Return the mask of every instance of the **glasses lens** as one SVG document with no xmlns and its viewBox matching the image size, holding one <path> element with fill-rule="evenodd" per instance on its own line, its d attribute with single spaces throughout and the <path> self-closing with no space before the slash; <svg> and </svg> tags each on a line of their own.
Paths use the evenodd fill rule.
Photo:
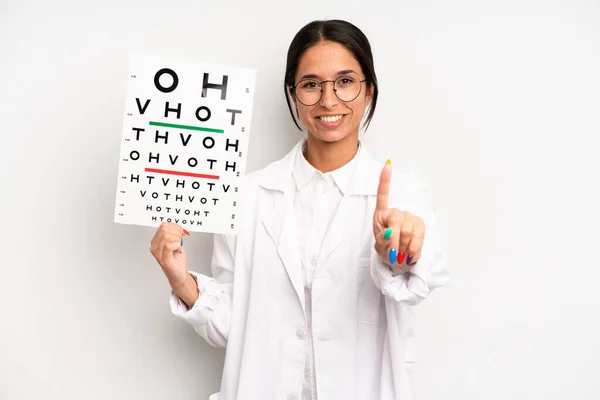
<svg viewBox="0 0 600 400">
<path fill-rule="evenodd" d="M 313 105 L 317 103 L 320 99 L 321 95 L 321 85 L 318 81 L 314 80 L 305 79 L 298 82 L 296 86 L 296 95 L 298 99 L 302 104 L 307 105 Z"/>
<path fill-rule="evenodd" d="M 357 98 L 361 90 L 361 82 L 360 77 L 352 75 L 345 75 L 337 78 L 334 83 L 334 91 L 336 95 L 341 101 L 348 102 L 352 101 Z M 311 79 L 305 79 L 298 82 L 295 89 L 297 99 L 304 105 L 311 106 L 319 102 L 321 98 L 323 89 L 321 82 Z"/>
<path fill-rule="evenodd" d="M 357 76 L 349 75 L 338 77 L 335 82 L 335 92 L 339 99 L 343 101 L 348 102 L 353 100 L 357 98 L 360 92 L 361 88 L 361 81 Z"/>
</svg>

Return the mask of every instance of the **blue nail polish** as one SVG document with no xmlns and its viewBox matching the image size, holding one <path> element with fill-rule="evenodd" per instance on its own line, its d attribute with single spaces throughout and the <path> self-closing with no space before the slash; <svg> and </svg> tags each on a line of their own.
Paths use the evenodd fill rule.
<svg viewBox="0 0 600 400">
<path fill-rule="evenodd" d="M 413 257 L 410 253 L 407 257 L 406 263 L 408 264 L 406 265 L 411 265 Z"/>
<path fill-rule="evenodd" d="M 392 248 L 389 252 L 389 260 L 392 265 L 396 262 L 397 256 L 397 249 Z"/>
</svg>

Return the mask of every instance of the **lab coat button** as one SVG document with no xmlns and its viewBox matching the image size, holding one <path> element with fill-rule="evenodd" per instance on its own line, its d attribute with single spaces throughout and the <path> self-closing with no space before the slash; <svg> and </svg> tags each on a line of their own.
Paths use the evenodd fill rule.
<svg viewBox="0 0 600 400">
<path fill-rule="evenodd" d="M 299 340 L 304 340 L 306 337 L 306 331 L 303 327 L 299 327 L 296 332 L 296 335 Z"/>
</svg>

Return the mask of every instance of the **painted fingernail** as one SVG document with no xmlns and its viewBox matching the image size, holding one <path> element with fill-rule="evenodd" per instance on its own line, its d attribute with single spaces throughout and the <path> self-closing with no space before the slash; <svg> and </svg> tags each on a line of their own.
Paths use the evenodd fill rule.
<svg viewBox="0 0 600 400">
<path fill-rule="evenodd" d="M 398 264 L 402 264 L 402 261 L 403 263 L 405 257 L 405 253 L 403 252 L 402 252 L 398 255 L 397 262 Z"/>
<path fill-rule="evenodd" d="M 411 265 L 413 257 L 412 254 L 409 254 L 407 257 L 407 265 Z"/>
<path fill-rule="evenodd" d="M 387 158 L 389 159 L 387 159 L 385 164 L 387 165 L 391 165 L 391 159 Z"/>
<path fill-rule="evenodd" d="M 389 240 L 391 238 L 393 230 L 392 228 L 386 228 L 383 233 L 383 237 L 385 240 Z"/>
<path fill-rule="evenodd" d="M 389 260 L 392 265 L 395 263 L 397 256 L 397 250 L 393 248 L 389 250 Z"/>
<path fill-rule="evenodd" d="M 190 236 L 190 234 L 187 230 L 183 229 L 183 233 L 188 236 Z"/>
</svg>

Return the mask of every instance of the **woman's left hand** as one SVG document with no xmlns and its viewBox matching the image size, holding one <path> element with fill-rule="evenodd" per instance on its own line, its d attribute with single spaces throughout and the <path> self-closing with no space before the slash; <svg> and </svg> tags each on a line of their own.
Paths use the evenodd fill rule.
<svg viewBox="0 0 600 400">
<path fill-rule="evenodd" d="M 396 208 L 388 208 L 388 201 L 390 190 L 391 175 L 392 169 L 389 159 L 381 172 L 376 205 L 373 218 L 373 231 L 375 238 L 375 248 L 382 261 L 393 268 L 394 273 L 407 273 L 420 258 L 425 234 L 425 224 L 423 219 L 406 211 L 402 211 Z"/>
</svg>

